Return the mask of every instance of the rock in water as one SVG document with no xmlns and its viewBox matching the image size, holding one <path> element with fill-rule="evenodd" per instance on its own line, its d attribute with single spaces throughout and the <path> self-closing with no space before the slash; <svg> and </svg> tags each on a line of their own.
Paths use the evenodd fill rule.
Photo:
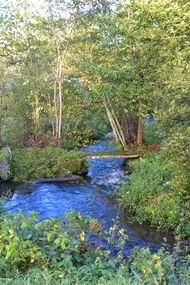
<svg viewBox="0 0 190 285">
<path fill-rule="evenodd" d="M 0 179 L 4 181 L 7 181 L 11 179 L 10 162 L 12 158 L 12 154 L 11 149 L 7 147 L 7 148 L 2 149 L 0 152 Z"/>
</svg>

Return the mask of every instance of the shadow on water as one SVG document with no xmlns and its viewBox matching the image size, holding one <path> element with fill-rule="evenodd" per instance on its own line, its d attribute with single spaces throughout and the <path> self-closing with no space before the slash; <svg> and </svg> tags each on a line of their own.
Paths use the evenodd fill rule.
<svg viewBox="0 0 190 285">
<path fill-rule="evenodd" d="M 127 180 L 126 172 L 123 166 L 123 159 L 114 158 L 108 159 L 87 159 L 92 164 L 89 168 L 88 176 L 90 181 L 85 184 L 45 183 L 28 184 L 0 183 L 0 191 L 5 193 L 7 190 L 12 195 L 6 204 L 5 209 L 11 212 L 16 212 L 23 211 L 27 216 L 30 211 L 34 211 L 39 212 L 41 220 L 42 219 L 54 218 L 62 216 L 71 211 L 74 210 L 98 219 L 103 224 L 106 229 L 113 225 L 113 219 L 118 220 L 120 226 L 126 229 L 129 239 L 129 243 L 128 244 L 130 248 L 136 245 L 149 245 L 155 247 L 159 246 L 163 240 L 164 235 L 160 234 L 149 226 L 132 223 L 129 220 L 119 207 L 114 198 L 110 197 L 109 193 L 114 191 L 123 181 Z M 84 150 L 93 152 L 106 150 L 112 150 L 116 148 L 108 145 L 103 140 L 97 144 L 90 146 Z"/>
<path fill-rule="evenodd" d="M 18 184 L 13 182 L 1 182 L 0 180 L 0 197 L 11 198 L 13 195 L 16 188 Z"/>
</svg>

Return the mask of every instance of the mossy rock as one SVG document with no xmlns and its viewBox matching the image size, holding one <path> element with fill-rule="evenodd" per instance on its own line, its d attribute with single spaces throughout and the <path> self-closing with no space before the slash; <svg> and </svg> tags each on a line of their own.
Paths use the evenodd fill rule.
<svg viewBox="0 0 190 285">
<path fill-rule="evenodd" d="M 61 177 L 75 175 L 75 174 L 80 175 L 84 175 L 87 173 L 89 164 L 86 162 L 79 151 L 66 151 L 60 148 L 47 147 L 43 149 L 31 148 L 18 149 L 14 151 L 13 156 L 13 161 L 11 165 L 12 172 L 14 173 L 14 179 L 18 181 L 26 181 L 40 178 L 44 178 Z"/>
<path fill-rule="evenodd" d="M 0 180 L 5 181 L 7 181 L 11 179 L 12 178 L 11 167 L 12 153 L 10 149 L 11 148 L 3 148 L 0 152 Z"/>
</svg>

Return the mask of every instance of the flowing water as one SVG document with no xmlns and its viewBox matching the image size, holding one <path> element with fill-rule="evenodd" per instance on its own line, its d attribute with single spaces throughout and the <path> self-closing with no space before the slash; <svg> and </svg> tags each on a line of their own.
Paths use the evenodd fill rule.
<svg viewBox="0 0 190 285">
<path fill-rule="evenodd" d="M 73 210 L 90 216 L 97 219 L 107 228 L 113 224 L 113 219 L 117 220 L 122 228 L 125 228 L 129 238 L 128 247 L 129 245 L 129 250 L 136 245 L 142 246 L 147 245 L 152 247 L 156 247 L 160 245 L 163 239 L 163 236 L 148 226 L 131 223 L 124 213 L 123 213 L 113 195 L 109 195 L 124 181 L 127 180 L 127 177 L 123 159 L 117 158 L 111 158 L 93 159 L 87 159 L 90 163 L 88 174 L 88 182 L 75 184 L 63 183 L 46 183 L 24 184 L 4 183 L 0 184 L 0 191 L 5 191 L 10 190 L 13 194 L 6 204 L 5 209 L 11 212 L 16 212 L 23 211 L 27 216 L 30 211 L 34 211 L 39 212 L 41 219 L 55 218 L 64 215 Z M 97 144 L 91 145 L 84 150 L 91 152 L 115 150 L 115 147 L 108 145 L 105 141 L 101 141 Z"/>
</svg>

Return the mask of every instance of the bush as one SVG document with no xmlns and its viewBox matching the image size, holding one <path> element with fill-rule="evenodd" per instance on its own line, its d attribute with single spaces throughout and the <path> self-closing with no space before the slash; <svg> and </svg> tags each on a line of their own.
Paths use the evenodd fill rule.
<svg viewBox="0 0 190 285">
<path fill-rule="evenodd" d="M 82 157 L 80 152 L 74 151 L 66 151 L 60 148 L 47 147 L 43 149 L 31 148 L 18 149 L 13 152 L 13 156 L 12 171 L 14 176 L 16 180 L 26 180 L 37 179 L 43 177 L 59 177 L 68 176 L 74 174 L 85 174 L 87 171 L 88 164 Z"/>
<path fill-rule="evenodd" d="M 160 153 L 148 155 L 146 158 L 140 161 L 135 161 L 132 165 L 133 172 L 130 176 L 129 182 L 123 184 L 119 192 L 121 196 L 122 203 L 128 213 L 135 216 L 136 220 L 141 223 L 145 222 L 149 222 L 161 230 L 166 230 L 170 229 L 175 230 L 177 234 L 187 235 L 188 236 L 190 232 L 189 213 L 188 207 L 183 207 L 188 203 L 189 199 L 188 192 L 186 188 L 187 186 L 188 175 L 185 176 L 187 173 L 183 164 L 176 164 L 174 159 L 169 156 L 166 151 L 161 151 Z M 181 182 L 177 184 L 177 180 Z"/>
<path fill-rule="evenodd" d="M 91 219 L 84 215 L 71 212 L 66 217 L 39 222 L 37 213 L 31 213 L 29 217 L 25 217 L 22 213 L 6 216 L 1 219 L 0 228 L 1 232 L 0 255 L 0 277 L 10 277 L 10 273 L 14 274 L 18 272 L 23 273 L 30 269 L 35 267 L 63 271 L 63 275 L 73 272 L 75 273 L 77 268 L 88 266 L 89 274 L 98 273 L 99 268 L 104 269 L 117 265 L 116 262 L 110 260 L 110 251 L 108 249 L 103 249 L 101 242 L 102 238 L 110 244 L 114 244 L 121 245 L 126 238 L 123 230 L 118 230 L 117 226 L 113 227 L 109 234 L 105 233 L 101 224 L 95 219 Z M 93 241 L 93 237 L 96 237 L 96 242 Z"/>
<path fill-rule="evenodd" d="M 24 217 L 22 213 L 1 217 L 0 228 L 1 233 L 0 248 L 0 283 L 6 285 L 21 285 L 29 284 L 33 285 L 44 284 L 55 285 L 60 284 L 69 285 L 73 284 L 80 285 L 102 285 L 106 284 L 110 285 L 153 284 L 166 284 L 171 285 L 176 284 L 187 285 L 190 281 L 190 257 L 188 248 L 179 244 L 173 252 L 169 252 L 166 247 L 162 247 L 159 251 L 152 254 L 148 248 L 135 248 L 129 258 L 124 256 L 124 249 L 126 238 L 124 231 L 120 229 L 115 225 L 107 232 L 104 232 L 102 227 L 97 220 L 91 219 L 86 216 L 71 212 L 67 217 L 39 222 L 37 213 L 32 213 L 28 218 Z M 112 254 L 110 249 L 113 244 L 120 249 L 117 254 Z M 105 248 L 105 241 L 108 243 Z"/>
<path fill-rule="evenodd" d="M 79 148 L 80 147 L 79 143 L 73 140 L 62 140 L 61 143 L 61 148 L 65 149 L 63 150 L 69 150 L 67 151 L 74 150 L 75 150 Z"/>
</svg>

